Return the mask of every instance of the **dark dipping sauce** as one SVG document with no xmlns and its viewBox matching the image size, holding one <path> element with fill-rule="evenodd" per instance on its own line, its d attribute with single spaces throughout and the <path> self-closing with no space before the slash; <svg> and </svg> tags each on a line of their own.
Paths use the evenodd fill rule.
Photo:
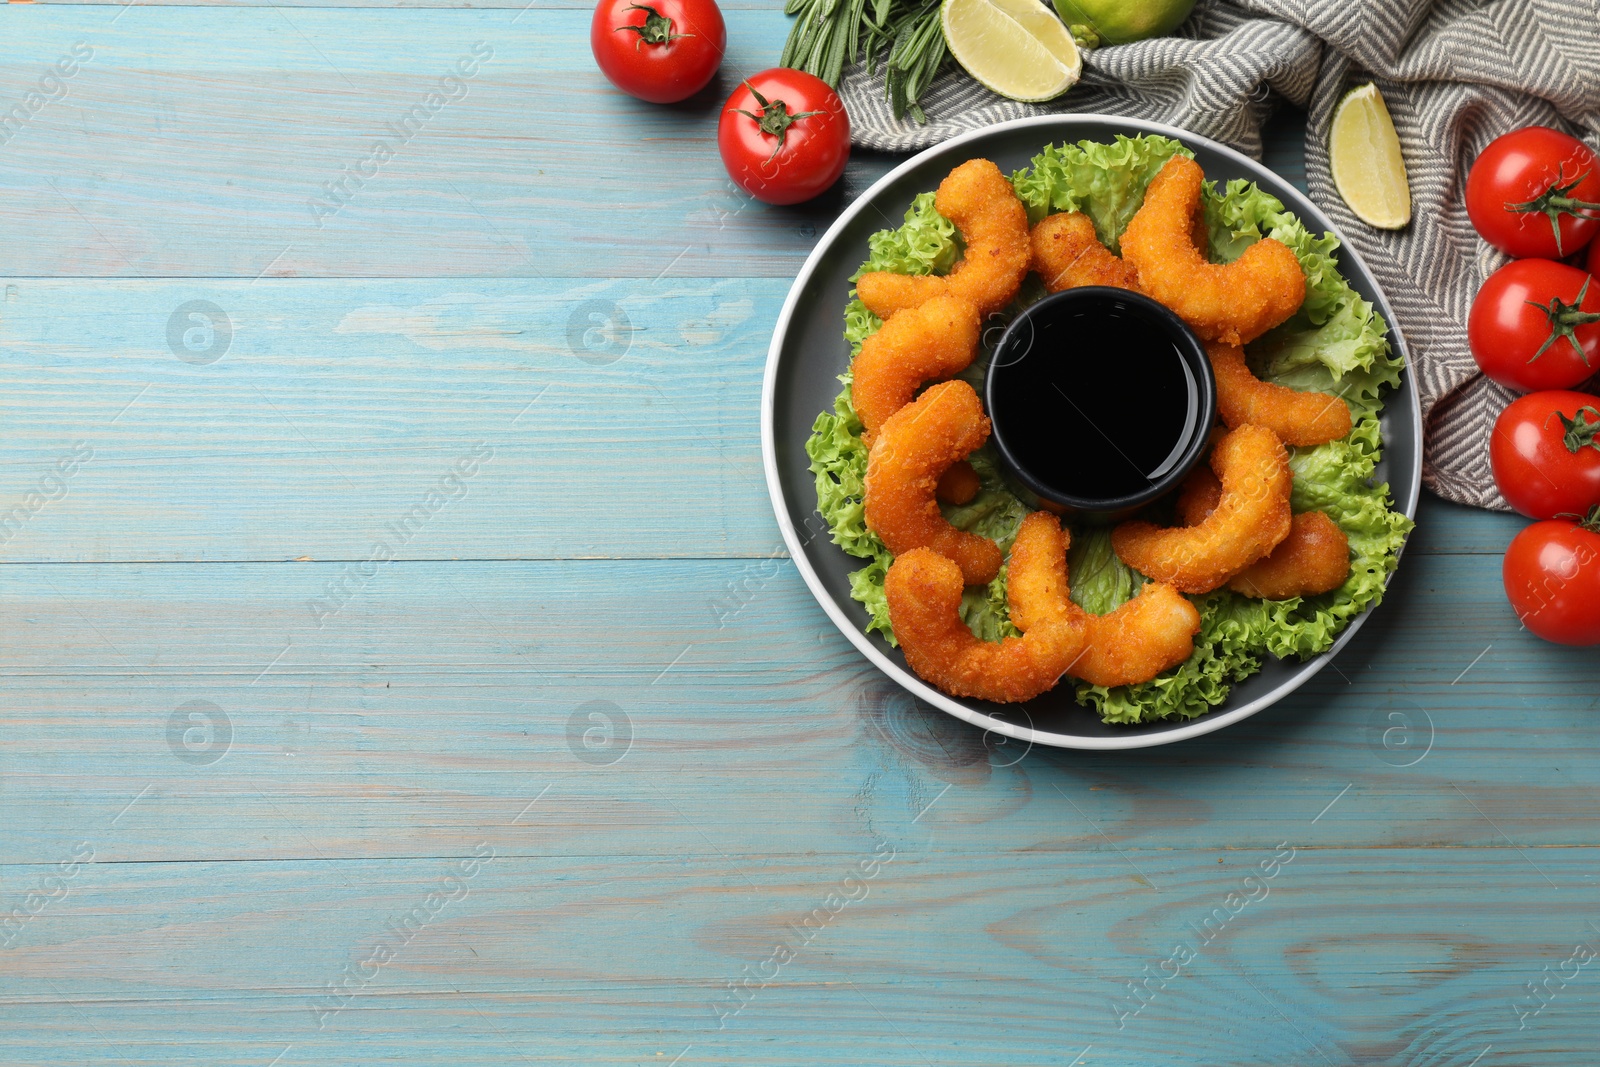
<svg viewBox="0 0 1600 1067">
<path fill-rule="evenodd" d="M 1214 416 L 1214 386 L 1200 342 L 1171 312 L 1147 298 L 1121 290 L 1096 287 L 1072 290 L 1049 297 L 1022 312 L 996 347 L 986 392 L 996 443 L 1007 466 L 1032 492 L 1070 510 L 1116 510 L 1139 506 L 1172 488 L 1193 466 Z"/>
</svg>

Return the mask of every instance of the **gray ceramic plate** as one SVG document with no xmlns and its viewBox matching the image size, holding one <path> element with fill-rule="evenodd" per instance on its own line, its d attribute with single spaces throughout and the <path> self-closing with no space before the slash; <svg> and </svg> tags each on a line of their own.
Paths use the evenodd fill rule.
<svg viewBox="0 0 1600 1067">
<path fill-rule="evenodd" d="M 1315 232 L 1337 232 L 1331 221 L 1293 186 L 1235 150 L 1173 127 L 1108 116 L 1080 115 L 1032 118 L 1003 123 L 949 140 L 899 165 L 851 204 L 825 233 L 799 273 L 780 314 L 770 348 L 762 398 L 763 457 L 768 485 L 787 546 L 801 575 L 838 628 L 875 665 L 918 698 L 976 726 L 1032 743 L 1079 749 L 1126 749 L 1164 744 L 1212 732 L 1264 709 L 1306 682 L 1346 645 L 1366 616 L 1356 617 L 1328 652 L 1303 662 L 1267 659 L 1263 671 L 1235 686 L 1225 704 L 1195 720 L 1130 727 L 1103 724 L 1093 710 L 1076 705 L 1068 683 L 1022 706 L 952 698 L 923 683 L 909 670 L 901 653 L 863 630 L 869 616 L 849 595 L 848 573 L 863 564 L 831 542 L 816 511 L 814 483 L 803 448 L 817 414 L 831 408 L 850 355 L 842 334 L 842 315 L 851 287 L 849 278 L 868 256 L 868 235 L 899 223 L 915 195 L 935 188 L 952 167 L 972 157 L 988 157 L 1008 172 L 1026 166 L 1046 144 L 1084 140 L 1109 141 L 1117 134 L 1156 133 L 1179 139 L 1194 152 L 1209 179 L 1247 178 L 1277 197 Z M 1387 481 L 1404 514 L 1414 517 L 1420 486 L 1422 427 L 1417 397 L 1408 368 L 1398 389 L 1387 397 L 1381 420 L 1385 449 L 1375 477 Z M 1374 303 L 1391 327 L 1390 341 L 1403 357 L 1406 353 L 1391 309 L 1364 264 L 1347 244 L 1340 250 L 1340 270 L 1364 297 Z"/>
</svg>

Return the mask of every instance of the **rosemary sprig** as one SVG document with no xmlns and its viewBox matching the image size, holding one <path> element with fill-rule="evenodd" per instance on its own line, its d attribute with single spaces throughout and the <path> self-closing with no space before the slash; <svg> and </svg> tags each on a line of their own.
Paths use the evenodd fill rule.
<svg viewBox="0 0 1600 1067">
<path fill-rule="evenodd" d="M 869 71 L 875 72 L 880 59 L 886 66 L 886 96 L 897 119 L 909 114 L 918 123 L 927 121 L 918 101 L 948 58 L 939 18 L 940 0 L 786 0 L 785 12 L 796 17 L 778 64 L 807 71 L 836 87 L 846 64 L 865 56 Z"/>
<path fill-rule="evenodd" d="M 886 87 L 893 112 L 898 119 L 909 111 L 916 123 L 927 121 L 918 101 L 945 62 L 947 50 L 940 22 L 940 0 L 925 0 L 919 6 L 907 12 L 891 27 L 890 34 L 894 42 L 888 55 Z"/>
</svg>

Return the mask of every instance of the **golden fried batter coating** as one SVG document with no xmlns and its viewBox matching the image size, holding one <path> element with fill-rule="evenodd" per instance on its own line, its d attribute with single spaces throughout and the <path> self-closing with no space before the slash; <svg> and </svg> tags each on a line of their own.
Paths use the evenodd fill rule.
<svg viewBox="0 0 1600 1067">
<path fill-rule="evenodd" d="M 1286 445 L 1315 446 L 1348 436 L 1352 426 L 1350 410 L 1343 400 L 1327 393 L 1297 390 L 1258 379 L 1247 365 L 1242 347 L 1212 341 L 1206 345 L 1216 383 L 1218 413 L 1231 429 L 1248 423 L 1271 428 Z"/>
<path fill-rule="evenodd" d="M 1178 313 L 1202 339 L 1237 344 L 1248 342 L 1291 316 L 1305 301 L 1306 278 L 1296 256 L 1286 245 L 1267 237 L 1250 246 L 1237 260 L 1227 265 L 1212 264 L 1194 242 L 1193 231 L 1204 176 L 1197 162 L 1182 156 L 1173 156 L 1149 184 L 1143 203 L 1120 238 L 1123 257 L 1136 272 L 1141 290 Z"/>
<path fill-rule="evenodd" d="M 1025 519 L 1008 563 L 1007 589 L 1012 622 L 1026 632 L 1048 621 L 1076 621 L 1086 628 L 1087 640 L 1080 654 L 1069 667 L 1067 672 L 1094 685 L 1111 686 L 1141 683 L 1186 660 L 1193 651 L 1193 637 L 1201 628 L 1198 609 L 1169 585 L 1149 583 L 1132 599 L 1105 615 L 1090 614 L 1071 601 L 1066 567 L 1053 567 L 1058 552 L 1063 560 L 1070 538 L 1054 517 L 1037 511 Z M 1040 557 L 1052 561 L 1051 567 L 1034 562 Z"/>
<path fill-rule="evenodd" d="M 1216 507 L 1220 501 L 1222 492 L 1221 482 L 1209 466 L 1197 466 L 1186 479 L 1177 498 L 1177 510 L 1182 526 L 1195 526 L 1202 522 Z"/>
<path fill-rule="evenodd" d="M 1025 517 L 1014 540 L 1007 564 L 1006 588 L 1011 621 L 1018 629 L 1028 632 L 1050 622 L 1066 622 L 1072 615 L 1075 607 L 1070 600 L 1065 558 L 1070 544 L 1070 533 L 1061 526 L 1058 516 L 1038 510 Z"/>
<path fill-rule="evenodd" d="M 937 480 L 949 467 L 983 444 L 991 429 L 976 393 L 967 382 L 956 380 L 935 385 L 884 422 L 870 451 L 864 485 L 865 521 L 896 556 L 915 548 L 927 548 L 957 563 L 967 584 L 986 584 L 996 576 L 1003 556 L 994 541 L 953 527 L 940 511 L 936 497 Z"/>
<path fill-rule="evenodd" d="M 1138 290 L 1136 273 L 1122 260 L 1109 251 L 1099 240 L 1092 222 L 1085 214 L 1074 212 L 1049 215 L 1030 232 L 1031 266 L 1051 293 L 1084 286 L 1109 286 L 1132 290 Z"/>
<path fill-rule="evenodd" d="M 1191 227 L 1191 240 L 1203 259 L 1209 259 L 1210 231 L 1205 219 L 1205 211 L 1201 208 L 1197 208 Z"/>
<path fill-rule="evenodd" d="M 985 159 L 971 159 L 952 170 L 941 183 L 934 199 L 937 211 L 956 226 L 966 244 L 964 255 L 947 275 L 908 276 L 886 272 L 865 273 L 857 280 L 857 295 L 871 311 L 886 320 L 905 308 L 915 307 L 940 294 L 948 293 L 970 300 L 985 317 L 1012 302 L 1028 269 L 1030 255 L 1026 211 L 1010 182 L 994 163 Z"/>
<path fill-rule="evenodd" d="M 936 495 L 939 502 L 958 506 L 970 503 L 981 490 L 981 481 L 976 471 L 968 461 L 960 460 L 954 464 L 939 477 L 936 488 Z"/>
<path fill-rule="evenodd" d="M 857 281 L 856 295 L 875 314 L 886 321 L 899 311 L 919 306 L 936 296 L 950 295 L 952 291 L 948 281 L 949 276 L 931 275 L 906 275 L 889 272 L 872 272 L 862 275 Z"/>
<path fill-rule="evenodd" d="M 1026 611 L 1018 612 L 1018 590 L 1049 588 L 1052 582 L 1065 589 L 1065 536 L 1053 516 L 1036 512 L 1022 523 L 1012 550 L 1008 583 L 1013 620 L 1025 635 L 988 643 L 977 638 L 958 615 L 964 586 L 961 571 L 953 562 L 927 549 L 913 549 L 895 558 L 884 583 L 892 628 L 910 666 L 922 678 L 951 695 L 1008 703 L 1028 700 L 1052 688 L 1081 652 L 1087 639 L 1083 622 L 1051 614 L 1022 626 Z"/>
<path fill-rule="evenodd" d="M 964 299 L 944 294 L 892 318 L 864 342 L 852 365 L 852 400 L 864 427 L 863 441 L 870 446 L 883 421 L 910 402 L 923 383 L 951 377 L 967 367 L 973 360 L 979 342 L 980 318 L 974 305 Z"/>
<path fill-rule="evenodd" d="M 1291 524 L 1289 498 L 1293 480 L 1285 447 L 1269 428 L 1246 425 L 1227 433 L 1214 447 L 1210 462 L 1223 487 L 1216 509 L 1192 527 L 1163 528 L 1138 520 L 1123 523 L 1112 530 L 1112 547 L 1125 563 L 1150 578 L 1171 584 L 1184 593 L 1205 593 L 1219 587 L 1244 568 L 1262 558 L 1288 536 Z"/>
<path fill-rule="evenodd" d="M 1318 511 L 1293 514 L 1289 534 L 1269 555 L 1246 568 L 1228 582 L 1230 588 L 1246 596 L 1274 599 L 1316 595 L 1342 586 L 1350 571 L 1348 536 L 1326 513 Z M 1182 523 L 1192 526 L 1202 522 L 1219 503 L 1222 491 L 1221 484 L 1208 468 L 1200 467 L 1186 481 L 1176 503 Z"/>
<path fill-rule="evenodd" d="M 1094 685 L 1110 687 L 1145 682 L 1188 659 L 1193 650 L 1193 639 L 1202 625 L 1197 608 L 1170 585 L 1151 581 L 1136 596 L 1105 615 L 1084 615 L 1088 625 L 1088 642 L 1082 655 L 1070 668 L 1070 673 Z"/>
<path fill-rule="evenodd" d="M 1314 595 L 1331 591 L 1344 583 L 1350 572 L 1348 536 L 1330 517 L 1320 510 L 1294 514 L 1289 535 L 1265 558 L 1248 567 L 1229 582 L 1229 588 L 1246 596 L 1275 600 Z"/>
</svg>

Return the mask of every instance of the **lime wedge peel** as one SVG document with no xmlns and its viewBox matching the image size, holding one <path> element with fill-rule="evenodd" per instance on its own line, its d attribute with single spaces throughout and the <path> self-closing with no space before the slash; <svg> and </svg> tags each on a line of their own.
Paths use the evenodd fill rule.
<svg viewBox="0 0 1600 1067">
<path fill-rule="evenodd" d="M 1328 150 L 1331 175 L 1336 189 L 1357 218 L 1378 229 L 1400 229 L 1410 222 L 1412 209 L 1408 181 L 1398 136 L 1385 102 L 1374 84 L 1368 83 L 1347 92 L 1336 107 L 1330 126 Z"/>
<path fill-rule="evenodd" d="M 1055 12 L 1039 0 L 942 0 L 941 25 L 950 52 L 970 75 L 991 91 L 1019 102 L 1043 102 L 1058 97 L 1079 80 L 1082 66 L 1077 45 Z"/>
</svg>

